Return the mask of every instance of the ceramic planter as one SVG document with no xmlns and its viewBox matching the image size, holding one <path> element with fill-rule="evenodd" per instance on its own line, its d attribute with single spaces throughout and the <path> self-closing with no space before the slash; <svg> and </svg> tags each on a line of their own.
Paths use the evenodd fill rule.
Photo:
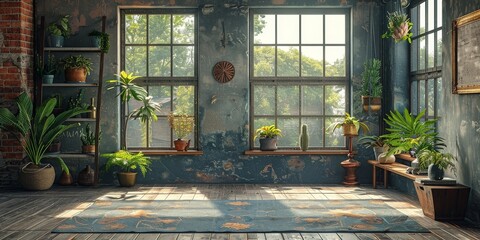
<svg viewBox="0 0 480 240">
<path fill-rule="evenodd" d="M 439 168 L 437 165 L 431 164 L 430 164 L 428 168 L 428 176 L 430 180 L 442 180 L 444 177 L 444 170 Z"/>
<path fill-rule="evenodd" d="M 392 153 L 392 155 L 388 155 L 387 157 L 386 152 L 382 153 L 378 156 L 378 159 L 377 159 L 379 163 L 384 164 L 391 164 L 395 162 L 395 157 Z"/>
<path fill-rule="evenodd" d="M 178 139 L 174 141 L 174 145 L 176 150 L 179 151 L 187 151 L 189 147 L 190 143 L 190 140 L 189 140 Z"/>
<path fill-rule="evenodd" d="M 99 36 L 90 36 L 90 39 L 92 47 L 99 48 L 100 48 L 101 42 L 101 37 Z"/>
<path fill-rule="evenodd" d="M 68 174 L 64 171 L 62 171 L 62 174 L 59 180 L 58 184 L 61 185 L 65 186 L 70 185 L 74 184 L 73 183 L 73 177 L 70 173 Z"/>
<path fill-rule="evenodd" d="M 380 97 L 362 96 L 362 104 L 364 111 L 368 111 L 370 110 L 374 112 L 379 111 L 381 108 L 381 99 Z"/>
<path fill-rule="evenodd" d="M 64 37 L 62 36 L 50 35 L 49 38 L 49 46 L 52 47 L 63 47 L 64 41 Z"/>
<path fill-rule="evenodd" d="M 129 172 L 119 172 L 118 171 L 117 176 L 120 186 L 125 187 L 131 187 L 135 185 L 136 183 L 136 177 L 137 173 Z"/>
<path fill-rule="evenodd" d="M 373 147 L 374 155 L 376 160 L 378 160 L 379 155 L 382 154 L 385 150 L 385 148 L 384 147 L 380 147 L 376 146 L 378 147 Z"/>
<path fill-rule="evenodd" d="M 42 78 L 43 83 L 46 84 L 52 84 L 54 79 L 54 75 L 43 75 Z"/>
<path fill-rule="evenodd" d="M 65 78 L 67 82 L 74 83 L 85 83 L 86 81 L 87 72 L 85 68 L 68 68 L 70 69 L 65 69 Z"/>
<path fill-rule="evenodd" d="M 344 124 L 342 125 L 343 131 L 343 135 L 351 135 L 355 136 L 358 135 L 358 129 L 354 126 L 356 125 L 350 124 Z"/>
<path fill-rule="evenodd" d="M 38 166 L 31 163 L 27 163 L 19 172 L 18 179 L 23 188 L 27 190 L 34 190 L 36 191 L 41 190 L 45 190 L 49 189 L 53 185 L 55 178 L 55 171 L 53 166 L 49 164 L 40 165 Z"/>
<path fill-rule="evenodd" d="M 261 138 L 259 139 L 260 145 L 260 150 L 265 151 L 273 151 L 277 149 L 277 138 Z"/>
<path fill-rule="evenodd" d="M 88 154 L 89 153 L 95 153 L 96 147 L 95 149 L 95 145 L 83 145 L 82 148 L 82 153 Z"/>
</svg>

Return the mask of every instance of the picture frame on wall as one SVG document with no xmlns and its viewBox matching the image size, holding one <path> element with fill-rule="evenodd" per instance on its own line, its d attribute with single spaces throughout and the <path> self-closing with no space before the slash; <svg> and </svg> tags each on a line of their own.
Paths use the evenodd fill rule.
<svg viewBox="0 0 480 240">
<path fill-rule="evenodd" d="M 455 19 L 452 23 L 452 94 L 467 94 L 480 93 L 480 14 L 480 10 L 478 10 Z"/>
</svg>

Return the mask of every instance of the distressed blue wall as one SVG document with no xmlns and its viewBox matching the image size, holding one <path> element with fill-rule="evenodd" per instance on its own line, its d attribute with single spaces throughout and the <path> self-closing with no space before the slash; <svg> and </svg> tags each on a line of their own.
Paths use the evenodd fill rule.
<svg viewBox="0 0 480 240">
<path fill-rule="evenodd" d="M 48 23 L 57 16 L 69 14 L 75 35 L 65 43 L 71 45 L 83 45 L 86 34 L 93 28 L 99 28 L 98 18 L 103 15 L 107 16 L 107 31 L 110 35 L 112 49 L 106 56 L 104 79 L 110 79 L 118 70 L 117 42 L 118 34 L 117 25 L 119 20 L 117 14 L 117 6 L 193 7 L 199 9 L 199 77 L 198 92 L 200 148 L 205 153 L 201 156 L 167 156 L 153 157 L 152 171 L 147 174 L 146 178 L 138 177 L 139 183 L 169 183 L 184 182 L 207 183 L 340 183 L 343 179 L 344 172 L 339 163 L 346 158 L 346 155 L 304 156 L 246 156 L 242 153 L 248 149 L 249 115 L 248 41 L 248 7 L 276 6 L 323 6 L 348 7 L 352 9 L 352 79 L 353 97 L 350 104 L 355 115 L 368 121 L 374 134 L 378 134 L 378 115 L 361 112 L 359 92 L 360 75 L 367 55 L 366 44 L 375 44 L 376 49 L 380 48 L 380 33 L 375 35 L 375 40 L 367 40 L 371 34 L 368 32 L 370 20 L 378 33 L 383 13 L 382 7 L 373 1 L 355 1 L 339 0 L 305 1 L 282 0 L 262 1 L 165 1 L 138 0 L 94 1 L 36 0 L 36 17 L 46 15 Z M 103 135 L 100 148 L 101 152 L 112 152 L 119 148 L 119 103 L 114 94 L 103 89 L 104 99 L 101 124 Z M 213 78 L 211 72 L 212 66 L 219 60 L 231 61 L 236 69 L 236 75 L 233 81 L 225 84 L 218 84 Z M 371 183 L 371 167 L 365 161 L 374 157 L 370 149 L 359 148 L 357 158 L 363 164 L 358 171 L 360 183 Z M 220 46 L 221 21 L 225 21 L 226 31 L 232 35 L 234 44 L 225 48 Z M 101 183 L 113 183 L 113 173 L 101 172 Z M 214 4 L 214 12 L 204 15 L 201 10 L 204 4 Z M 214 94 L 218 100 L 213 105 L 210 100 Z M 243 3 L 247 8 L 238 8 L 236 3 Z M 69 164 L 75 164 L 70 159 Z M 374 17 L 370 18 L 370 11 Z"/>
<path fill-rule="evenodd" d="M 442 78 L 444 86 L 443 93 L 442 105 L 439 123 L 439 129 L 440 135 L 446 139 L 447 150 L 457 156 L 458 160 L 456 164 L 457 169 L 456 174 L 460 183 L 471 187 L 469 206 L 467 213 L 469 218 L 474 221 L 480 222 L 480 148 L 478 147 L 480 143 L 480 95 L 476 94 L 462 95 L 452 94 L 451 84 L 452 78 L 451 45 L 451 24 L 453 20 L 457 18 L 480 8 L 480 0 L 463 1 L 443 0 L 443 61 Z"/>
</svg>

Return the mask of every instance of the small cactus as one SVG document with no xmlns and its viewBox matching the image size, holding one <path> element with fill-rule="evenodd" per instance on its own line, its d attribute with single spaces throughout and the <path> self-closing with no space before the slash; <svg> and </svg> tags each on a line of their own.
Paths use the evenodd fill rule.
<svg viewBox="0 0 480 240">
<path fill-rule="evenodd" d="M 302 151 L 306 151 L 308 148 L 309 141 L 308 143 L 309 138 L 307 129 L 307 125 L 305 124 L 303 124 L 302 127 L 300 137 L 299 136 L 300 147 Z"/>
</svg>

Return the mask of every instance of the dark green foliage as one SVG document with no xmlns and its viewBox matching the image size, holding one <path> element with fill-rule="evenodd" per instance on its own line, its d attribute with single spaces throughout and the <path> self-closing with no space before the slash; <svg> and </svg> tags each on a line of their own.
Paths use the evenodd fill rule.
<svg viewBox="0 0 480 240">
<path fill-rule="evenodd" d="M 83 146 L 91 145 L 95 145 L 96 141 L 95 135 L 94 131 L 92 131 L 89 124 L 87 122 L 85 129 L 85 131 L 80 132 L 80 136 L 82 143 Z M 100 141 L 101 132 L 99 132 L 99 136 L 98 138 Z"/>
<path fill-rule="evenodd" d="M 62 36 L 66 38 L 69 37 L 71 29 L 69 23 L 69 15 L 66 15 L 62 17 L 55 22 L 53 22 L 48 25 L 47 30 L 51 35 L 58 36 Z"/>
<path fill-rule="evenodd" d="M 96 30 L 92 30 L 94 31 L 90 32 L 88 36 L 93 36 L 100 37 L 100 48 L 104 53 L 108 53 L 110 46 L 109 38 L 109 34 L 98 31 Z"/>
<path fill-rule="evenodd" d="M 149 167 L 151 163 L 148 157 L 144 156 L 141 152 L 135 154 L 124 150 L 120 150 L 114 153 L 103 154 L 100 156 L 107 158 L 106 167 L 107 172 L 112 166 L 117 166 L 121 168 L 123 172 L 132 172 L 132 170 L 140 169 L 143 176 L 147 175 L 146 174 L 147 170 L 151 170 Z"/>
<path fill-rule="evenodd" d="M 382 95 L 382 85 L 380 81 L 380 75 L 381 61 L 377 59 L 373 59 L 370 61 L 368 61 L 364 63 L 364 71 L 362 74 L 362 96 L 381 97 Z"/>
<path fill-rule="evenodd" d="M 62 59 L 61 63 L 63 64 L 64 68 L 64 69 L 77 68 L 85 68 L 86 70 L 86 74 L 89 75 L 92 69 L 91 67 L 92 63 L 90 59 L 85 57 L 81 55 L 76 56 L 72 55 Z"/>
</svg>

